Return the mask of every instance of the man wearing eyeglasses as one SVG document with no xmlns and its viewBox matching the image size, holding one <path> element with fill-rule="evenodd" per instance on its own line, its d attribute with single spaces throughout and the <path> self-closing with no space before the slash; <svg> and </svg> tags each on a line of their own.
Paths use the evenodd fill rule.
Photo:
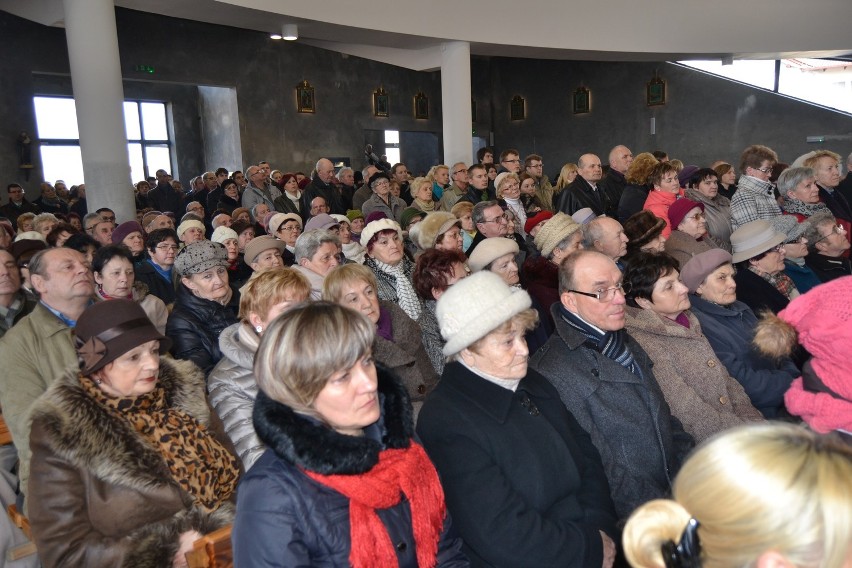
<svg viewBox="0 0 852 568">
<path fill-rule="evenodd" d="M 456 203 L 466 194 L 468 185 L 468 176 L 467 167 L 464 162 L 457 162 L 451 167 L 450 172 L 452 182 L 450 186 L 444 191 L 438 206 L 438 210 L 449 212 Z"/>
<path fill-rule="evenodd" d="M 828 212 L 820 212 L 811 216 L 807 222 L 809 227 L 804 235 L 807 240 L 809 253 L 805 258 L 805 262 L 823 283 L 840 277 L 852 274 L 852 267 L 848 258 L 844 258 L 844 254 L 850 249 L 850 244 L 844 227 L 838 223 L 836 218 Z"/>
<path fill-rule="evenodd" d="M 479 243 L 487 238 L 496 237 L 505 237 L 508 233 L 508 223 L 503 210 L 497 201 L 484 201 L 475 204 L 472 213 L 472 220 L 476 228 L 477 232 L 473 239 L 469 248 L 465 251 L 465 255 L 469 257 Z"/>
<path fill-rule="evenodd" d="M 502 151 L 499 158 L 500 160 L 500 168 L 497 173 L 510 172 L 518 174 L 521 172 L 521 163 L 518 150 L 514 149 L 509 149 Z"/>
<path fill-rule="evenodd" d="M 533 178 L 536 186 L 536 195 L 543 205 L 545 210 L 553 212 L 553 195 L 554 191 L 551 183 L 548 178 L 543 172 L 543 159 L 540 155 L 532 154 L 526 157 L 524 161 L 524 166 L 525 172 Z"/>
<path fill-rule="evenodd" d="M 626 306 L 621 272 L 611 259 L 597 251 L 581 250 L 566 257 L 559 267 L 560 301 L 551 307 L 556 330 L 547 342 L 531 359 L 529 366 L 542 374 L 555 386 L 563 403 L 588 433 L 601 456 L 618 516 L 623 522 L 637 506 L 649 500 L 665 497 L 671 491 L 671 482 L 695 442 L 672 415 L 651 369 L 651 361 L 644 351 L 624 329 Z"/>
<path fill-rule="evenodd" d="M 760 219 L 770 220 L 774 217 L 782 214 L 774 193 L 774 186 L 769 180 L 774 165 L 778 160 L 777 155 L 772 149 L 762 145 L 752 145 L 744 150 L 741 157 L 740 169 L 742 173 L 737 186 L 737 190 L 731 201 L 731 218 L 733 231 L 749 222 Z"/>
<path fill-rule="evenodd" d="M 8 202 L 0 207 L 0 215 L 9 219 L 14 227 L 19 216 L 24 213 L 32 213 L 37 214 L 41 213 L 40 207 L 30 202 L 24 197 L 25 191 L 22 186 L 16 183 L 12 183 L 7 186 Z"/>
</svg>

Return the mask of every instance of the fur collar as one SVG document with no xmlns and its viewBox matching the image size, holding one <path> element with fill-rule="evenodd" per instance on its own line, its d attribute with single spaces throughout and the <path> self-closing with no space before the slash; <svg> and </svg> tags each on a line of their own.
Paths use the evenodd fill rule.
<svg viewBox="0 0 852 568">
<path fill-rule="evenodd" d="M 378 390 L 382 397 L 382 416 L 383 422 L 382 443 L 368 437 L 356 437 L 338 433 L 313 419 L 297 413 L 287 406 L 271 399 L 260 390 L 254 408 L 254 425 L 259 438 L 282 459 L 297 466 L 323 475 L 336 474 L 359 474 L 367 472 L 378 463 L 379 453 L 385 448 L 407 448 L 414 433 L 411 406 L 408 395 L 400 380 L 387 369 L 377 364 Z"/>
<path fill-rule="evenodd" d="M 108 483 L 140 490 L 167 483 L 171 479 L 162 456 L 132 428 L 129 423 L 109 413 L 84 391 L 75 372 L 60 378 L 48 389 L 33 409 L 32 418 L 42 423 L 49 443 L 61 458 L 79 468 L 87 470 L 95 477 Z M 205 426 L 209 424 L 210 412 L 206 403 L 203 372 L 191 362 L 161 357 L 159 382 L 165 390 L 167 406 L 185 411 Z"/>
</svg>

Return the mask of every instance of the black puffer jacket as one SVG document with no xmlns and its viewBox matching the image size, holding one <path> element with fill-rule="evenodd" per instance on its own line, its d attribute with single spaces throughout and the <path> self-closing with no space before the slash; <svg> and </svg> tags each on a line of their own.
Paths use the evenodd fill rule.
<svg viewBox="0 0 852 568">
<path fill-rule="evenodd" d="M 219 335 L 226 328 L 239 321 L 238 316 L 240 297 L 239 291 L 232 286 L 232 298 L 227 305 L 197 297 L 185 285 L 179 284 L 177 292 L 177 298 L 172 312 L 169 317 L 165 333 L 173 342 L 171 352 L 176 359 L 191 360 L 203 370 L 206 376 L 222 357 L 219 345 Z"/>
<path fill-rule="evenodd" d="M 174 283 L 170 284 L 160 275 L 147 259 L 137 262 L 134 266 L 136 282 L 142 282 L 148 286 L 148 292 L 161 299 L 167 306 L 174 303 L 176 298 L 176 291 Z"/>
<path fill-rule="evenodd" d="M 232 539 L 235 565 L 262 568 L 301 566 L 349 567 L 350 531 L 349 499 L 342 494 L 308 477 L 304 470 L 325 474 L 359 474 L 372 470 L 382 449 L 408 447 L 413 437 L 412 413 L 405 390 L 391 373 L 382 367 L 377 367 L 383 414 L 378 422 L 366 428 L 362 438 L 340 434 L 314 420 L 298 414 L 288 407 L 272 400 L 262 392 L 258 393 L 254 410 L 254 425 L 258 435 L 268 448 L 241 482 Z M 402 499 L 398 505 L 376 511 L 396 550 L 399 567 L 416 567 L 417 563 L 408 500 Z M 450 528 L 450 518 L 448 513 L 438 545 L 436 565 L 440 567 L 465 567 L 469 565 L 461 550 L 461 541 Z"/>
</svg>

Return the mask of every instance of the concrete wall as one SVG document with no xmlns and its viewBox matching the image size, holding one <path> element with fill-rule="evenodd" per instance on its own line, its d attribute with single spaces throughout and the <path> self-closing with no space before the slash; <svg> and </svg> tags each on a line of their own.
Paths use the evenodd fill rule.
<svg viewBox="0 0 852 568">
<path fill-rule="evenodd" d="M 707 165 L 720 158 L 737 164 L 742 150 L 750 144 L 760 143 L 772 147 L 783 161 L 789 163 L 803 153 L 820 148 L 832 149 L 845 157 L 852 149 L 852 117 L 776 94 L 712 76 L 674 64 L 621 63 L 531 60 L 500 58 L 474 58 L 475 76 L 488 75 L 482 70 L 489 69 L 491 81 L 473 84 L 476 99 L 491 99 L 496 149 L 517 147 L 522 155 L 537 153 L 543 155 L 547 174 L 557 173 L 564 162 L 574 162 L 584 152 L 597 153 L 606 165 L 609 150 L 616 144 L 625 144 L 635 153 L 660 149 L 688 164 Z M 646 106 L 646 84 L 653 76 L 656 69 L 667 84 L 667 105 L 652 107 Z M 573 115 L 571 95 L 582 84 L 591 90 L 591 113 Z M 515 94 L 526 98 L 527 120 L 509 121 L 509 102 Z M 825 144 L 808 144 L 805 138 L 811 135 L 826 135 Z M 656 135 L 650 135 L 650 120 L 656 117 Z"/>
</svg>

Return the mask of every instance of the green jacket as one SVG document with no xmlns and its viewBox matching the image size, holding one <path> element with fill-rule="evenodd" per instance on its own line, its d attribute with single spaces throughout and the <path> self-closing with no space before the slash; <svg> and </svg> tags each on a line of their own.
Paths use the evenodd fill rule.
<svg viewBox="0 0 852 568">
<path fill-rule="evenodd" d="M 78 362 L 71 329 L 46 308 L 43 304 L 39 303 L 31 314 L 22 319 L 0 339 L 0 360 L 4 369 L 0 376 L 0 403 L 4 417 L 18 451 L 21 491 L 25 493 L 29 470 L 29 458 L 30 412 L 34 402 L 58 378 L 77 368 Z"/>
</svg>

